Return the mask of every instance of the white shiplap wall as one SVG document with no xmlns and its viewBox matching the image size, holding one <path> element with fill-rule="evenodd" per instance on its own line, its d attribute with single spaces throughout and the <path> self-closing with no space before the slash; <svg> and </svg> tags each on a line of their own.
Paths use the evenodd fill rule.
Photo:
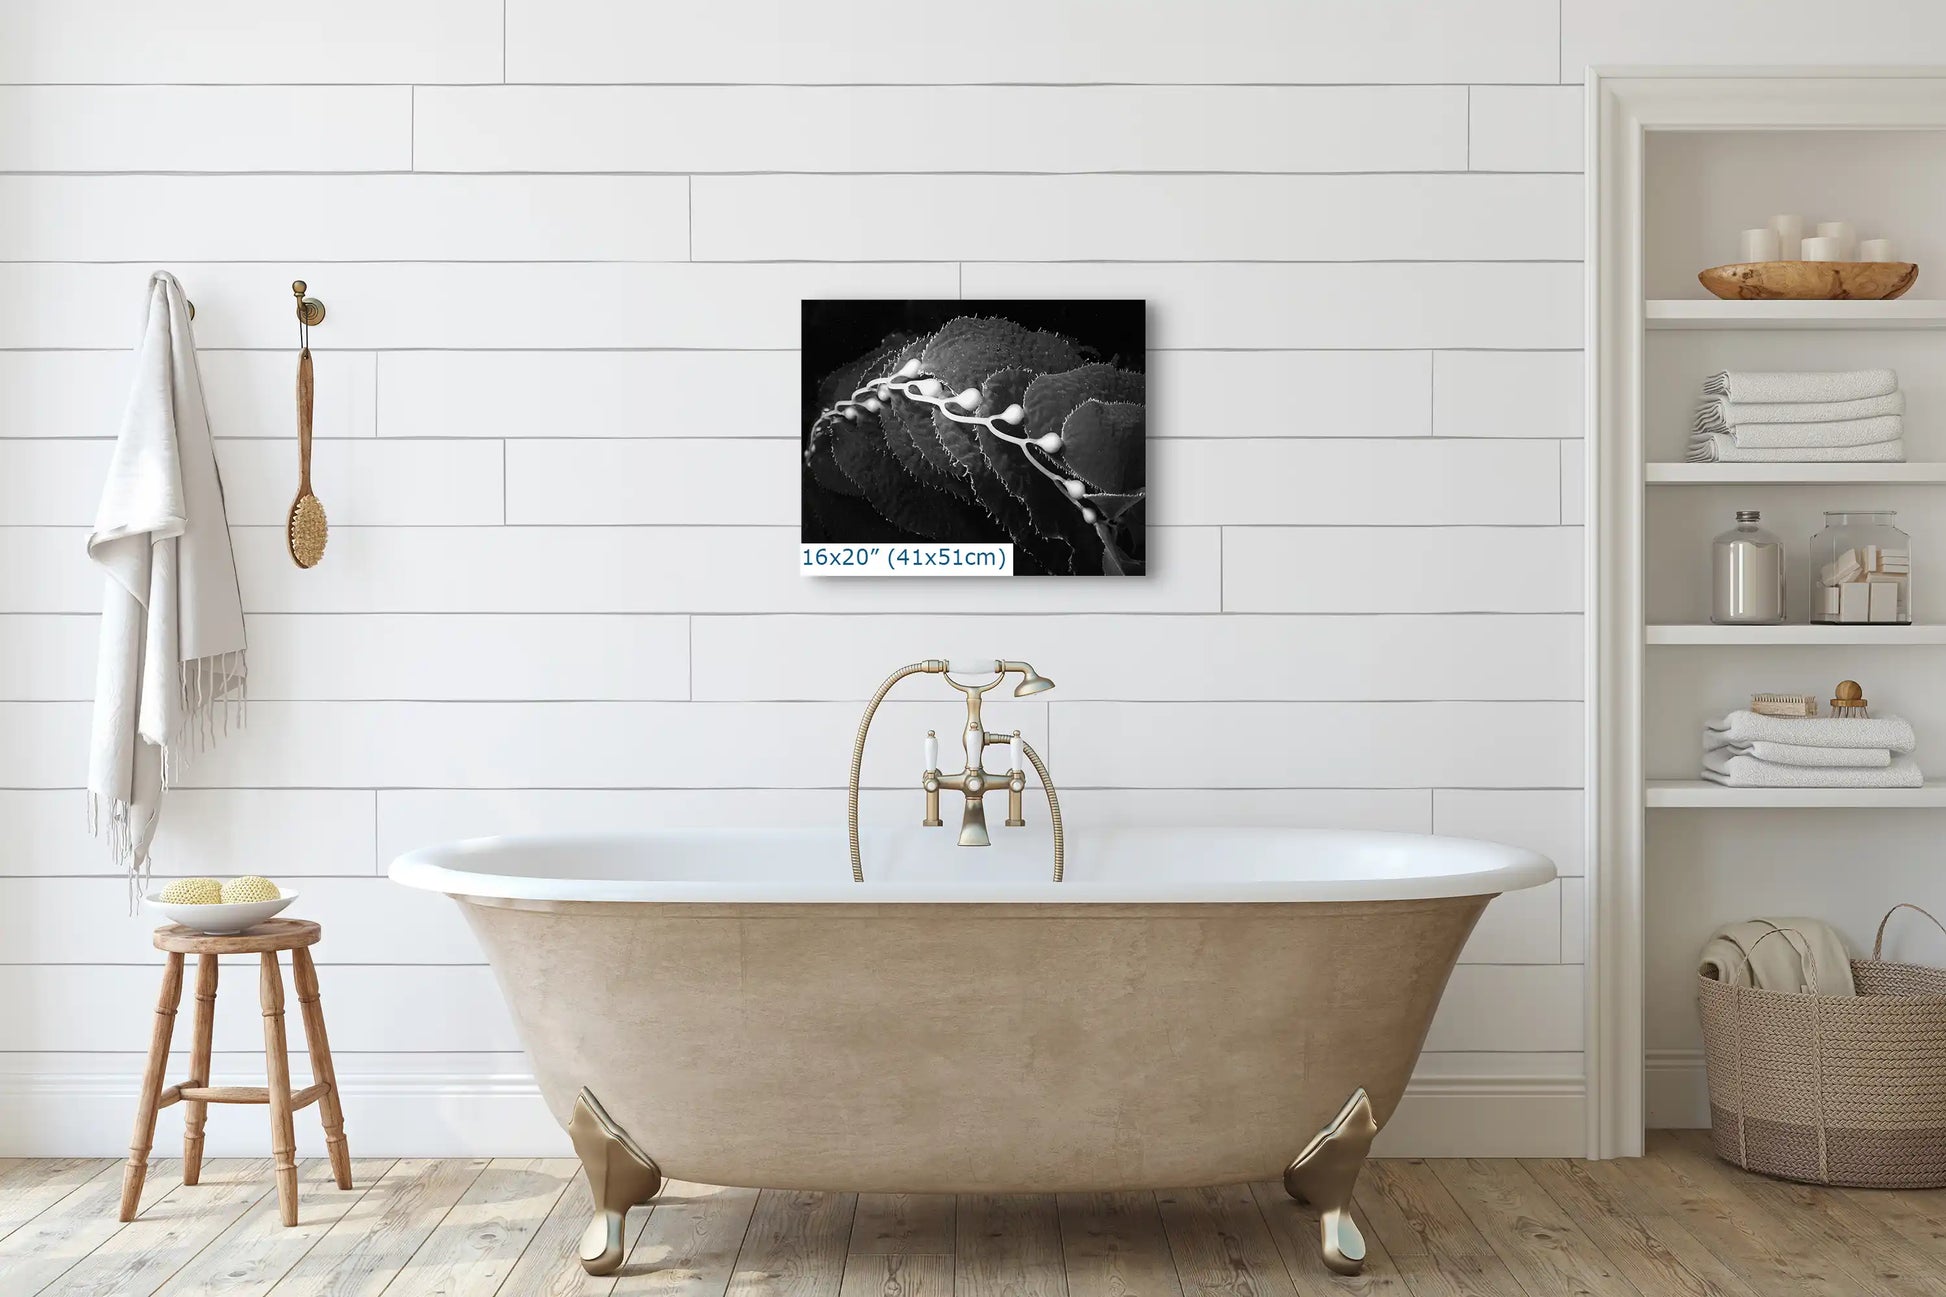
<svg viewBox="0 0 1946 1297">
<path fill-rule="evenodd" d="M 0 1152 L 112 1153 L 120 1148 L 156 976 L 155 959 L 79 819 L 98 582 L 82 556 L 149 269 L 172 267 L 193 297 L 252 635 L 253 716 L 170 797 L 159 856 L 173 871 L 260 871 L 294 881 L 329 934 L 319 954 L 353 1137 L 364 1152 L 558 1151 L 489 973 L 451 906 L 381 879 L 392 853 L 431 839 L 523 827 L 837 820 L 846 747 L 861 699 L 898 662 L 968 648 L 1032 658 L 1063 687 L 1005 711 L 1046 749 L 1081 832 L 1089 821 L 1343 824 L 1503 837 L 1555 854 L 1562 882 L 1495 903 L 1455 977 L 1391 1146 L 1425 1152 L 1576 1152 L 1581 1146 L 1581 104 L 1587 60 L 1721 58 L 1728 0 L 1674 6 L 1654 25 L 1590 0 L 1146 3 L 1112 7 L 995 0 L 967 11 L 880 3 L 639 5 L 620 0 L 351 0 L 301 11 L 209 1 L 15 0 L 0 19 Z M 1150 299 L 1155 576 L 1125 581 L 814 583 L 794 574 L 797 301 L 829 296 L 1140 296 Z M 282 553 L 281 521 L 292 488 L 290 279 L 320 296 L 317 485 L 334 525 L 323 568 L 300 574 Z M 951 712 L 915 690 L 883 716 L 868 815 L 911 819 L 904 736 Z M 219 1074 L 260 1067 L 247 980 L 233 973 L 218 1032 Z M 1828 55 L 1828 39 L 1791 41 L 1789 17 L 1765 24 L 1774 59 Z M 260 1153 L 256 1122 L 217 1119 L 214 1146 Z M 1941 24 L 1927 5 L 1878 3 L 1878 20 Z"/>
</svg>

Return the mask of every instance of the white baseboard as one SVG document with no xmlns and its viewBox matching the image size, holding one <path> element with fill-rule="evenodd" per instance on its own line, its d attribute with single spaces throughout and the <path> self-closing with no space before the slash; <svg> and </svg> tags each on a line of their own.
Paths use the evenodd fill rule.
<svg viewBox="0 0 1946 1297">
<path fill-rule="evenodd" d="M 1646 1123 L 1651 1129 L 1700 1129 L 1709 1127 L 1710 1121 L 1707 1089 L 1702 1051 L 1697 1049 L 1648 1051 L 1645 1060 L 1644 1106 Z"/>
<path fill-rule="evenodd" d="M 1416 1076 L 1374 1146 L 1375 1155 L 1391 1157 L 1583 1157 L 1588 1153 L 1585 1082 L 1581 1076 L 1447 1076 Z"/>
<path fill-rule="evenodd" d="M 532 1076 L 522 1073 L 339 1074 L 347 1135 L 355 1155 L 385 1157 L 572 1156 L 568 1138 L 546 1109 Z M 0 1076 L 0 1156 L 126 1156 L 138 1078 L 87 1073 L 15 1073 Z M 268 1136 L 263 1108 L 212 1106 L 205 1124 L 206 1157 L 266 1157 Z M 183 1108 L 175 1104 L 158 1115 L 153 1157 L 180 1156 Z M 322 1129 L 312 1108 L 304 1110 L 295 1121 L 298 1157 L 323 1156 Z M 213 1075 L 215 1085 L 262 1085 L 260 1071 Z"/>
<path fill-rule="evenodd" d="M 358 1156 L 457 1157 L 461 1156 L 570 1157 L 569 1140 L 548 1113 L 532 1076 L 515 1072 L 374 1074 L 339 1072 L 350 1145 Z M 1583 1156 L 1586 1151 L 1584 1084 L 1579 1076 L 1438 1076 L 1416 1077 L 1374 1149 L 1383 1156 L 1402 1157 Z M 136 1093 L 136 1076 L 87 1071 L 15 1071 L 0 1074 L 0 1156 L 125 1156 Z M 261 1110 L 216 1107 L 205 1124 L 205 1153 L 212 1157 L 265 1157 L 268 1141 Z M 154 1157 L 178 1156 L 182 1126 L 180 1105 L 165 1109 L 158 1120 Z M 320 1127 L 308 1109 L 296 1122 L 299 1157 L 323 1156 Z M 261 1084 L 261 1073 L 213 1076 L 213 1084 Z"/>
</svg>

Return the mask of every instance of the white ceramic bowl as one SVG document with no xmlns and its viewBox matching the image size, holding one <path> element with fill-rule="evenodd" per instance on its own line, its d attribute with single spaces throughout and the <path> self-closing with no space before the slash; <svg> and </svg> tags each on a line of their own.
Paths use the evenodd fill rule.
<svg viewBox="0 0 1946 1297">
<path fill-rule="evenodd" d="M 240 903 L 188 904 L 164 902 L 156 892 L 144 897 L 148 906 L 178 924 L 209 935 L 223 935 L 239 933 L 274 916 L 291 904 L 299 895 L 295 892 L 287 891 L 275 899 Z"/>
</svg>

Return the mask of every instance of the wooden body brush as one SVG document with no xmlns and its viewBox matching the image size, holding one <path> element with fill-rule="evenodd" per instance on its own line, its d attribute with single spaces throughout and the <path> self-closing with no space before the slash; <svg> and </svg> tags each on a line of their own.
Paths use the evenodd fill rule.
<svg viewBox="0 0 1946 1297">
<path fill-rule="evenodd" d="M 296 388 L 300 457 L 300 479 L 297 493 L 290 508 L 287 531 L 289 553 L 298 568 L 308 569 L 320 562 L 326 545 L 328 528 L 324 508 L 311 489 L 311 458 L 313 431 L 314 382 L 312 357 L 307 345 L 300 353 Z"/>
</svg>

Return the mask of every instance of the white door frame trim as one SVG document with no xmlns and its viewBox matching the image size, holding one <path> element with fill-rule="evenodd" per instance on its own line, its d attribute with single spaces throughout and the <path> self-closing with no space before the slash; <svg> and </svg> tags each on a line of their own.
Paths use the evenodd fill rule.
<svg viewBox="0 0 1946 1297">
<path fill-rule="evenodd" d="M 1589 438 L 1587 500 L 1588 659 L 1587 663 L 1588 869 L 1586 1048 L 1589 1156 L 1639 1156 L 1644 1148 L 1644 864 L 1645 798 L 1640 716 L 1644 660 L 1643 211 L 1645 136 L 1651 130 L 1747 129 L 1946 129 L 1946 68 L 1627 68 L 1591 68 L 1587 75 L 1587 433 Z"/>
</svg>

